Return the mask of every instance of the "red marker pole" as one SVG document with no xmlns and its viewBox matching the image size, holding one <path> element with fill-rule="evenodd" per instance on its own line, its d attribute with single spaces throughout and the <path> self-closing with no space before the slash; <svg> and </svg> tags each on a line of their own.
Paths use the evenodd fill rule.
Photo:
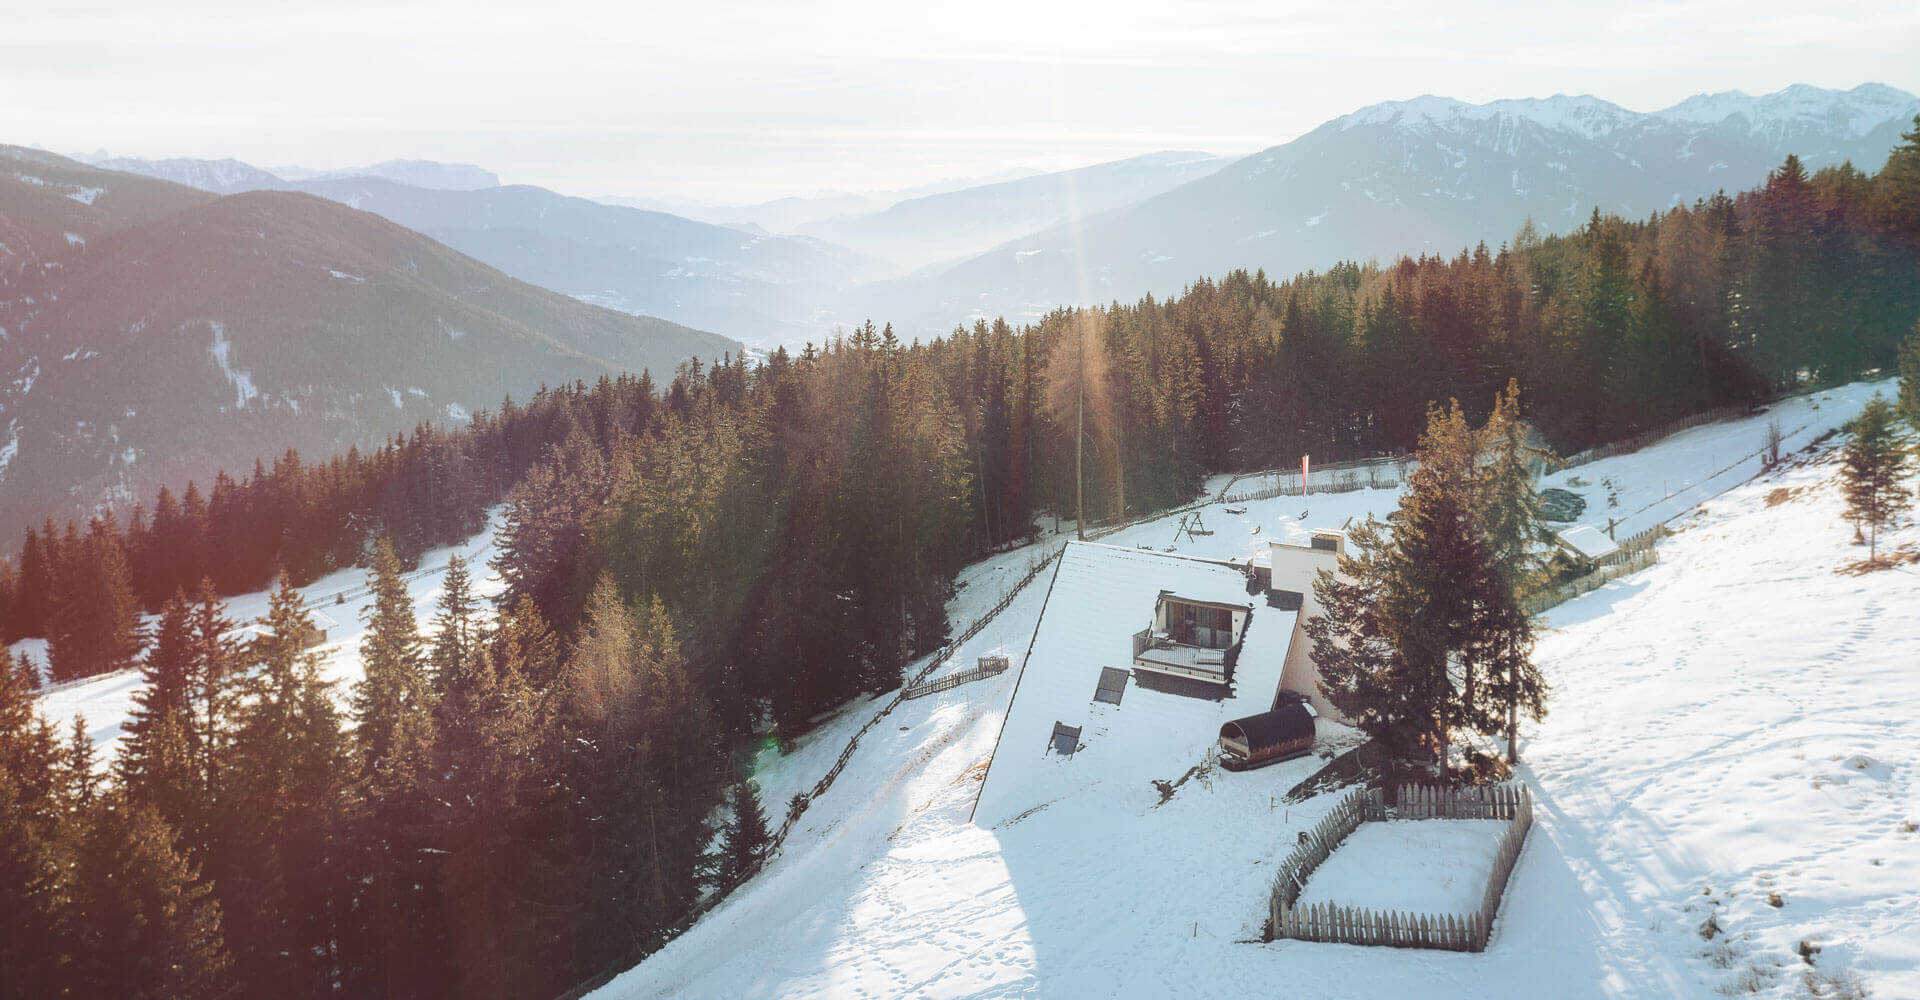
<svg viewBox="0 0 1920 1000">
<path fill-rule="evenodd" d="M 1304 453 L 1301 460 L 1302 476 L 1303 497 L 1307 495 L 1308 491 L 1309 477 L 1309 456 Z"/>
</svg>

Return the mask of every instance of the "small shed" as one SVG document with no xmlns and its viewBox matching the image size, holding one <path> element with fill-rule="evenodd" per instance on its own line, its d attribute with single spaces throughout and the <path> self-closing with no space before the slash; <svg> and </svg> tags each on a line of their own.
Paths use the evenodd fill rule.
<svg viewBox="0 0 1920 1000">
<path fill-rule="evenodd" d="M 1305 754 L 1311 750 L 1315 737 L 1315 710 L 1303 701 L 1286 700 L 1268 712 L 1231 721 L 1222 725 L 1218 738 L 1222 766 L 1231 771 L 1248 770 Z"/>
<path fill-rule="evenodd" d="M 1615 542 L 1599 529 L 1590 525 L 1584 525 L 1559 532 L 1556 536 L 1557 547 L 1577 564 L 1584 568 L 1592 566 L 1619 551 Z"/>
</svg>

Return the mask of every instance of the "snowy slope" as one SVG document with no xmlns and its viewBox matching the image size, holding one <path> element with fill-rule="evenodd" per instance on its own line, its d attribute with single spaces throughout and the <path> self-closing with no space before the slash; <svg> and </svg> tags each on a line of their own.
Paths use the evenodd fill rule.
<svg viewBox="0 0 1920 1000">
<path fill-rule="evenodd" d="M 1318 764 L 1312 759 L 1187 782 L 1160 806 L 1156 796 L 1075 795 L 996 827 L 966 822 L 1012 690 L 1014 673 L 903 705 L 863 743 L 838 783 L 813 806 L 770 866 L 682 937 L 602 990 L 602 997 L 1266 996 L 1278 981 L 1299 996 L 1704 997 L 1746 975 L 1762 995 L 1797 996 L 1805 970 L 1858 969 L 1883 996 L 1920 996 L 1920 843 L 1910 772 L 1920 764 L 1920 565 L 1855 578 L 1834 571 L 1860 557 L 1840 516 L 1831 451 L 1741 486 L 1708 479 L 1708 472 L 1759 446 L 1769 415 L 1697 429 L 1603 465 L 1627 503 L 1658 502 L 1694 477 L 1715 499 L 1679 522 L 1656 567 L 1554 610 L 1538 656 L 1555 688 L 1553 715 L 1522 744 L 1539 815 L 1487 953 L 1474 956 L 1290 942 L 1256 945 L 1271 865 L 1332 800 L 1276 808 L 1274 798 Z M 1386 511 L 1392 492 L 1367 492 L 1252 502 L 1243 516 L 1204 509 L 1215 535 L 1179 544 L 1181 552 L 1244 559 L 1271 535 L 1348 512 Z M 1849 419 L 1870 390 L 1856 385 L 1791 404 L 1812 426 L 1790 449 Z M 1023 643 L 1040 610 L 1032 587 L 982 637 L 1005 646 Z M 1106 540 L 1164 547 L 1174 523 L 1163 519 Z M 844 743 L 824 732 L 799 751 L 825 767 Z M 785 800 L 765 787 L 788 763 L 763 756 L 763 795 L 773 808 Z M 1694 930 L 1712 909 L 1728 934 L 1704 942 Z M 1805 937 L 1824 948 L 1812 967 L 1791 950 Z M 848 734 L 867 717 L 858 711 L 827 727 Z M 1907 528 L 1891 542 L 1920 548 L 1920 529 Z M 1582 520 L 1606 518 L 1604 496 Z"/>
<path fill-rule="evenodd" d="M 329 629 L 328 641 L 322 647 L 324 676 L 335 684 L 334 694 L 344 707 L 353 683 L 362 676 L 359 643 L 366 626 L 363 617 L 372 604 L 364 569 L 349 569 L 333 573 L 299 590 L 310 609 L 329 616 L 339 627 Z M 122 726 L 135 706 L 134 696 L 144 686 L 137 669 L 60 685 L 43 696 L 40 708 L 64 734 L 75 716 L 84 716 L 104 767 L 124 733 Z M 487 599 L 503 591 L 503 580 L 487 566 L 505 510 L 501 507 L 492 513 L 487 529 L 458 546 L 432 550 L 423 555 L 418 568 L 407 575 L 408 588 L 423 634 L 430 635 L 429 621 L 438 602 L 448 560 L 457 554 L 467 561 L 475 595 Z M 226 613 L 240 626 L 264 617 L 268 608 L 268 591 L 229 598 Z M 36 639 L 14 644 L 15 651 L 25 651 L 44 667 L 45 641 Z M 491 601 L 482 600 L 482 613 L 490 613 Z"/>
</svg>

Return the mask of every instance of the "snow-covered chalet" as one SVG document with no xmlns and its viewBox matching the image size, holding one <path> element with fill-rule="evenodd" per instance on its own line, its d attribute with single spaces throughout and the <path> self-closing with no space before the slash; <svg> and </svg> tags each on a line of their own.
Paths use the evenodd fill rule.
<svg viewBox="0 0 1920 1000">
<path fill-rule="evenodd" d="M 1338 532 L 1313 532 L 1305 544 L 1274 542 L 1252 560 L 1234 562 L 1087 542 L 1069 542 L 1059 560 L 973 812 L 977 825 L 995 826 L 1065 796 L 1107 785 L 1126 795 L 1156 796 L 1151 782 L 1176 780 L 1204 761 L 1230 723 L 1292 705 L 1311 705 L 1309 712 L 1335 715 L 1320 693 L 1303 621 L 1319 612 L 1312 583 L 1320 569 L 1334 570 L 1345 540 Z"/>
</svg>

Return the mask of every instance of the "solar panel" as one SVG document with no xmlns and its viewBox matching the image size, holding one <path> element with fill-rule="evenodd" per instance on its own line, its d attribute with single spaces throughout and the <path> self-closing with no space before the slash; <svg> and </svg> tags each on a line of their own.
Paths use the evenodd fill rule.
<svg viewBox="0 0 1920 1000">
<path fill-rule="evenodd" d="M 1054 752 L 1064 756 L 1072 756 L 1078 748 L 1081 729 L 1056 722 L 1051 738 L 1051 747 Z"/>
<path fill-rule="evenodd" d="M 1129 673 L 1119 668 L 1103 667 L 1100 680 L 1094 696 L 1095 701 L 1117 705 L 1121 703 Z"/>
</svg>

